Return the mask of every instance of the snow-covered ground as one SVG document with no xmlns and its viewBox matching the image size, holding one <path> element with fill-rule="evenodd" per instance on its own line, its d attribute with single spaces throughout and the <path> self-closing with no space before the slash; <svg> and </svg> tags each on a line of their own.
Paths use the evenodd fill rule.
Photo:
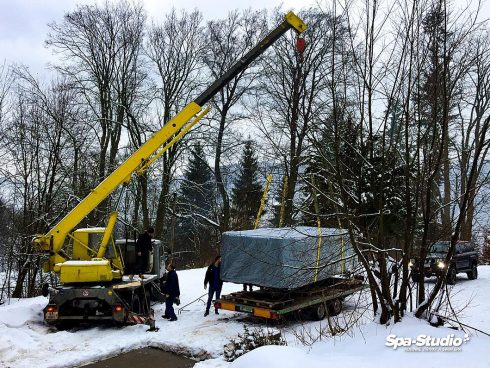
<svg viewBox="0 0 490 368">
<path fill-rule="evenodd" d="M 455 351 L 447 352 L 408 351 L 406 347 L 393 348 L 385 345 L 389 334 L 401 338 L 415 338 L 422 334 L 437 337 L 465 338 L 465 333 L 447 328 L 435 328 L 412 317 L 406 317 L 403 322 L 386 327 L 372 321 L 369 311 L 361 315 L 353 308 L 359 298 L 355 297 L 346 302 L 345 311 L 339 317 L 339 327 L 357 320 L 356 325 L 349 333 L 337 337 L 319 336 L 318 331 L 327 329 L 326 321 L 298 323 L 289 323 L 282 329 L 289 346 L 274 346 L 259 348 L 228 364 L 222 359 L 223 346 L 242 332 L 244 323 L 251 324 L 238 313 L 221 311 L 219 316 L 212 314 L 204 319 L 204 302 L 197 301 L 180 314 L 178 322 L 169 322 L 161 318 L 165 306 L 156 306 L 156 312 L 158 332 L 146 332 L 147 326 L 130 326 L 122 328 L 104 327 L 83 328 L 76 330 L 53 332 L 43 324 L 41 310 L 48 303 L 46 298 L 39 297 L 31 299 L 11 300 L 9 304 L 0 306 L 0 367 L 64 367 L 82 365 L 137 348 L 151 346 L 186 354 L 203 360 L 195 367 L 255 367 L 260 366 L 283 367 L 327 367 L 334 364 L 344 367 L 378 367 L 383 364 L 394 365 L 398 367 L 451 367 L 455 366 L 490 367 L 490 337 L 471 331 L 466 341 Z M 452 290 L 455 309 L 469 304 L 461 313 L 463 322 L 490 333 L 490 266 L 479 266 L 479 280 L 468 281 L 464 275 L 460 276 L 457 284 Z M 179 272 L 181 291 L 181 307 L 204 294 L 203 281 L 205 268 Z M 225 284 L 223 294 L 241 289 L 240 285 Z M 260 327 L 255 323 L 251 328 Z"/>
</svg>

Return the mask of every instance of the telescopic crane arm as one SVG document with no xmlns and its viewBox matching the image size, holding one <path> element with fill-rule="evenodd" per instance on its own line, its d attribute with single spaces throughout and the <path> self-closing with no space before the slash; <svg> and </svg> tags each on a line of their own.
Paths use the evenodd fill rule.
<svg viewBox="0 0 490 368">
<path fill-rule="evenodd" d="M 200 113 L 204 105 L 211 99 L 231 80 L 245 69 L 279 38 L 289 30 L 292 29 L 299 33 L 305 32 L 307 25 L 291 11 L 285 15 L 284 21 L 262 39 L 259 43 L 239 60 L 222 76 L 211 85 L 194 100 L 186 106 L 137 150 L 109 175 L 74 208 L 49 231 L 44 235 L 37 235 L 33 240 L 35 247 L 39 250 L 50 254 L 48 270 L 53 270 L 55 264 L 66 261 L 67 257 L 62 250 L 66 238 L 73 229 L 106 198 L 120 186 L 129 182 L 133 173 L 142 171 L 148 167 L 148 162 L 152 163 L 153 155 L 161 155 L 162 151 L 167 149 L 177 140 L 173 140 L 158 153 L 159 148 L 182 129 L 195 116 Z M 201 114 L 189 124 L 193 125 L 204 115 Z"/>
</svg>

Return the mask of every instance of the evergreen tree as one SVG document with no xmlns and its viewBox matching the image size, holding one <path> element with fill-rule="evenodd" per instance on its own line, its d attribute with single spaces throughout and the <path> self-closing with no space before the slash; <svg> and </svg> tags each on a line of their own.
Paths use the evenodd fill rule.
<svg viewBox="0 0 490 368">
<path fill-rule="evenodd" d="M 217 241 L 214 226 L 217 217 L 213 211 L 215 198 L 215 185 L 212 172 L 208 165 L 203 148 L 199 142 L 192 147 L 186 169 L 184 170 L 182 183 L 179 190 L 176 211 L 177 215 L 174 221 L 174 240 L 173 247 L 174 254 L 185 253 L 185 258 L 176 257 L 173 261 L 181 267 L 199 267 L 203 266 L 202 260 L 211 259 L 216 253 L 216 248 Z"/>
<path fill-rule="evenodd" d="M 239 175 L 235 181 L 232 193 L 232 201 L 235 226 L 241 229 L 252 229 L 259 208 L 262 195 L 262 187 L 258 180 L 258 161 L 252 141 L 248 140 L 245 145 L 239 165 Z"/>
<path fill-rule="evenodd" d="M 461 97 L 456 86 L 457 75 L 452 65 L 454 57 L 453 53 L 455 40 L 453 33 L 447 29 L 447 11 L 445 2 L 441 0 L 433 0 L 423 19 L 422 25 L 423 35 L 426 41 L 426 60 L 420 83 L 420 90 L 415 95 L 415 101 L 420 111 L 418 123 L 424 131 L 420 142 L 424 159 L 430 162 L 430 170 L 434 173 L 433 178 L 429 178 L 428 183 L 431 187 L 427 195 L 430 199 L 430 205 L 425 208 L 425 218 L 430 217 L 431 236 L 435 238 L 443 237 L 448 238 L 452 232 L 451 213 L 450 161 L 449 156 L 450 143 L 449 128 L 451 124 L 458 116 L 454 114 L 457 100 Z M 443 204 L 442 210 L 438 210 Z"/>
<path fill-rule="evenodd" d="M 308 160 L 305 175 L 307 182 L 314 178 L 316 190 L 318 209 L 323 227 L 339 227 L 339 220 L 336 214 L 341 213 L 348 209 L 352 222 L 367 236 L 372 237 L 381 236 L 385 238 L 393 238 L 400 235 L 406 213 L 403 201 L 403 181 L 404 167 L 395 148 L 382 147 L 382 137 L 375 135 L 372 143 L 373 151 L 373 156 L 370 160 L 366 142 L 361 139 L 362 132 L 359 124 L 345 114 L 339 115 L 337 119 L 339 132 L 338 152 L 334 151 L 335 139 L 331 126 L 333 122 L 331 116 L 325 123 L 325 129 L 319 132 L 320 138 L 315 144 L 314 149 Z M 304 205 L 303 223 L 310 226 L 316 226 L 316 212 L 312 189 L 310 183 L 306 183 L 303 191 L 308 199 Z M 340 179 L 344 188 L 348 191 L 348 195 L 344 202 L 341 197 L 341 191 L 336 170 L 340 170 Z M 379 206 L 382 201 L 383 222 L 381 226 L 379 219 Z"/>
<path fill-rule="evenodd" d="M 322 227 L 339 227 L 339 222 L 336 213 L 342 212 L 340 191 L 337 174 L 336 162 L 340 163 L 339 167 L 344 186 L 348 187 L 351 194 L 344 206 L 352 210 L 354 214 L 358 214 L 358 204 L 362 201 L 361 194 L 370 195 L 365 193 L 371 192 L 365 180 L 366 172 L 366 165 L 362 157 L 367 157 L 367 147 L 361 140 L 361 131 L 359 126 L 343 112 L 337 117 L 340 141 L 338 152 L 335 152 L 334 122 L 332 113 L 329 115 L 323 125 L 319 127 L 317 132 L 318 140 L 314 142 L 314 148 L 307 161 L 305 176 L 307 179 L 302 190 L 308 200 L 305 202 L 306 210 L 302 215 L 304 224 L 311 226 L 316 226 L 316 210 L 312 195 L 312 189 L 309 183 L 314 175 L 318 204 L 318 209 L 321 216 Z"/>
<path fill-rule="evenodd" d="M 214 197 L 213 175 L 209 167 L 206 162 L 205 154 L 201 145 L 198 142 L 192 149 L 187 168 L 184 172 L 184 180 L 181 186 L 181 200 L 189 213 L 195 213 L 207 216 L 212 212 L 212 200 Z"/>
</svg>

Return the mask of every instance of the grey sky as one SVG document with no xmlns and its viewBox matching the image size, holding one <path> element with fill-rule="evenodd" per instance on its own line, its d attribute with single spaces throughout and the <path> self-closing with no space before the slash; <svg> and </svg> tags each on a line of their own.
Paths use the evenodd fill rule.
<svg viewBox="0 0 490 368">
<path fill-rule="evenodd" d="M 77 4 L 93 4 L 96 0 L 0 0 L 0 63 L 23 63 L 29 66 L 34 73 L 41 73 L 48 62 L 52 59 L 51 52 L 44 47 L 44 41 L 48 32 L 48 23 L 55 21 L 61 21 L 64 14 L 74 9 Z M 236 9 L 245 9 L 251 7 L 255 9 L 271 9 L 282 4 L 285 10 L 295 10 L 315 4 L 312 0 L 230 0 L 215 0 L 211 1 L 195 0 L 141 0 L 150 18 L 157 20 L 171 8 L 192 10 L 196 8 L 201 11 L 206 19 L 211 19 L 226 16 L 229 11 Z M 97 0 L 98 4 L 105 0 Z"/>
<path fill-rule="evenodd" d="M 60 22 L 64 14 L 74 9 L 77 4 L 91 4 L 95 2 L 102 3 L 106 0 L 0 0 L 0 64 L 4 62 L 11 63 L 22 63 L 30 67 L 34 73 L 43 73 L 48 62 L 53 59 L 49 50 L 44 47 L 44 43 L 48 30 L 47 24 L 54 21 Z M 302 8 L 308 8 L 318 3 L 329 4 L 329 0 L 215 0 L 211 1 L 197 0 L 141 0 L 150 18 L 157 20 L 172 8 L 192 10 L 196 8 L 200 10 L 206 19 L 214 19 L 226 16 L 229 11 L 236 9 L 245 9 L 250 7 L 256 9 L 272 9 L 282 4 L 284 10 L 293 10 L 297 11 Z M 480 18 L 484 19 L 490 16 L 490 4 L 485 0 Z M 455 0 L 456 4 L 463 8 L 467 0 Z M 473 0 L 471 8 L 475 8 L 478 0 Z"/>
</svg>

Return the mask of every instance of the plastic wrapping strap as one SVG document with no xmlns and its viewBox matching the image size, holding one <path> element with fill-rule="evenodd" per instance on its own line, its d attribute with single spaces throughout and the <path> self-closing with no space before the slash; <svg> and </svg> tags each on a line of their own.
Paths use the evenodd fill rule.
<svg viewBox="0 0 490 368">
<path fill-rule="evenodd" d="M 319 268 L 320 258 L 321 247 L 322 239 L 322 232 L 321 225 L 319 217 L 317 219 L 317 239 L 318 237 L 317 246 L 316 264 L 315 271 L 314 282 L 316 282 L 318 277 Z"/>
<path fill-rule="evenodd" d="M 344 238 L 343 233 L 341 236 L 340 234 L 341 246 L 341 272 L 342 274 L 345 273 L 345 251 Z M 339 217 L 338 220 L 339 230 L 342 229 L 341 223 Z"/>
<path fill-rule="evenodd" d="M 314 206 L 316 214 L 317 226 L 317 239 L 318 237 L 317 246 L 316 265 L 315 269 L 314 282 L 316 282 L 318 278 L 319 267 L 321 250 L 322 237 L 322 233 L 321 224 L 319 213 L 319 207 L 317 195 L 315 181 L 313 173 L 311 176 L 311 187 L 313 198 Z"/>
<path fill-rule="evenodd" d="M 279 227 L 282 227 L 284 223 L 285 205 L 285 201 L 287 193 L 288 188 L 288 177 L 289 176 L 285 175 L 283 181 L 283 188 L 281 198 L 280 214 Z"/>
</svg>

